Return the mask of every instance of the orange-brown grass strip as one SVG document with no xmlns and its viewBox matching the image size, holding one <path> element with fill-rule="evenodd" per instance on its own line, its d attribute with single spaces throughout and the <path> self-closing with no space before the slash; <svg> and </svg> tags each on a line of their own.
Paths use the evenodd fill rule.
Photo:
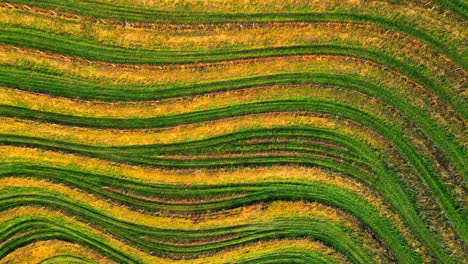
<svg viewBox="0 0 468 264">
<path fill-rule="evenodd" d="M 89 144 L 113 146 L 123 146 L 153 144 L 165 144 L 206 139 L 212 137 L 224 135 L 242 130 L 250 129 L 283 127 L 294 126 L 308 126 L 322 128 L 332 128 L 366 141 L 373 146 L 378 146 L 383 144 L 384 140 L 375 132 L 354 122 L 345 120 L 337 120 L 327 116 L 318 116 L 302 112 L 286 113 L 277 113 L 255 114 L 192 124 L 181 125 L 162 129 L 144 130 L 119 130 L 109 129 L 105 130 L 88 128 L 73 127 L 55 124 L 42 123 L 33 121 L 0 117 L 1 126 L 0 133 L 6 134 L 39 137 L 61 140 L 85 144 Z"/>
</svg>

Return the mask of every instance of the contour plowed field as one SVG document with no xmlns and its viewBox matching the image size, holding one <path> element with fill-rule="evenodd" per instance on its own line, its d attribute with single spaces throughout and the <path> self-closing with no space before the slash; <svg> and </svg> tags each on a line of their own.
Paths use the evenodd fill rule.
<svg viewBox="0 0 468 264">
<path fill-rule="evenodd" d="M 468 258 L 466 131 L 467 3 L 462 0 L 380 1 L 342 0 L 338 1 L 272 0 L 253 1 L 195 0 L 58 0 L 0 0 L 0 263 L 452 263 L 465 263 Z"/>
</svg>

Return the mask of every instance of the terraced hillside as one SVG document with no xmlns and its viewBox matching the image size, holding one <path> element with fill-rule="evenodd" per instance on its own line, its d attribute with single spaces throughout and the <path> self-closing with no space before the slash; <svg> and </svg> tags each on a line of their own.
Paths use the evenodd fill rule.
<svg viewBox="0 0 468 264">
<path fill-rule="evenodd" d="M 436 263 L 466 263 L 468 234 L 466 193 L 467 173 L 466 107 L 467 2 L 463 0 L 363 1 L 283 0 L 183 0 L 177 1 L 155 0 L 0 0 L 0 263 Z"/>
</svg>

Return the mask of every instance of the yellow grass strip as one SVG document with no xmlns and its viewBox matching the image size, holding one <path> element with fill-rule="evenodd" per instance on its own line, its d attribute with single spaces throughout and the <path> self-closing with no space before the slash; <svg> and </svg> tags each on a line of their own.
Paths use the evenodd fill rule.
<svg viewBox="0 0 468 264">
<path fill-rule="evenodd" d="M 262 58 L 249 60 L 229 61 L 217 63 L 180 65 L 159 67 L 160 66 L 139 65 L 137 69 L 134 65 L 127 65 L 98 62 L 89 63 L 73 57 L 66 59 L 56 54 L 42 53 L 27 49 L 18 49 L 11 46 L 0 46 L 0 63 L 29 67 L 51 68 L 66 73 L 70 73 L 84 78 L 104 80 L 108 82 L 119 84 L 123 83 L 134 84 L 195 83 L 229 80 L 234 76 L 237 78 L 286 73 L 330 71 L 345 75 L 354 74 L 374 78 L 387 79 L 403 83 L 394 73 L 383 71 L 383 67 L 357 59 L 342 56 L 320 55 L 291 56 L 283 57 Z M 397 88 L 398 84 L 393 86 Z"/>
<path fill-rule="evenodd" d="M 90 64 L 83 60 L 65 59 L 56 55 L 41 53 L 25 49 L 18 50 L 8 46 L 0 46 L 0 63 L 30 67 L 52 68 L 67 73 L 71 73 L 80 77 L 100 80 L 113 83 L 148 84 L 158 84 L 188 82 L 204 82 L 228 80 L 235 76 L 239 78 L 253 76 L 286 73 L 328 71 L 335 72 L 340 74 L 359 75 L 366 79 L 374 79 L 386 86 L 400 91 L 418 106 L 429 105 L 433 104 L 434 95 L 427 90 L 411 82 L 397 73 L 384 71 L 381 66 L 355 59 L 341 56 L 299 56 L 271 58 L 252 60 L 235 61 L 213 64 L 200 64 L 170 67 L 164 67 L 140 66 L 136 69 L 134 66 L 124 67 L 124 65 L 105 63 Z M 459 81 L 463 79 L 463 72 L 459 71 L 458 83 L 453 85 L 453 89 L 458 93 L 462 92 L 463 82 Z M 437 64 L 442 66 L 442 62 Z"/>
<path fill-rule="evenodd" d="M 374 132 L 353 122 L 344 120 L 335 120 L 331 118 L 312 115 L 305 113 L 297 112 L 295 113 L 270 113 L 249 115 L 210 121 L 200 123 L 181 125 L 162 129 L 146 130 L 115 130 L 111 129 L 105 130 L 89 128 L 73 127 L 55 124 L 42 123 L 28 120 L 19 120 L 12 118 L 0 117 L 0 133 L 6 134 L 39 137 L 61 140 L 85 144 L 103 145 L 112 146 L 121 146 L 155 144 L 165 144 L 188 141 L 200 140 L 236 132 L 245 129 L 272 128 L 276 127 L 299 126 L 305 126 L 337 129 L 345 133 L 366 141 L 373 146 L 378 146 L 384 144 L 384 140 Z"/>
<path fill-rule="evenodd" d="M 397 5 L 387 2 L 373 2 L 369 3 L 362 0 L 325 1 L 315 0 L 286 0 L 282 1 L 270 0 L 264 0 L 253 2 L 246 0 L 239 0 L 235 1 L 231 0 L 183 0 L 179 1 L 163 0 L 106 0 L 105 2 L 113 3 L 130 4 L 142 7 L 152 7 L 158 10 L 170 11 L 184 9 L 188 9 L 193 12 L 207 12 L 207 10 L 214 13 L 218 12 L 223 13 L 237 12 L 246 13 L 261 13 L 268 12 L 277 13 L 299 11 L 325 11 L 336 8 L 351 8 L 360 10 L 362 9 L 366 10 L 376 6 L 399 8 L 406 8 L 402 5 Z M 420 12 L 427 11 L 420 8 Z M 416 10 L 411 13 L 417 13 Z M 375 10 L 377 13 L 379 10 Z"/>
<path fill-rule="evenodd" d="M 2 213 L 0 217 L 0 222 L 6 221 L 15 217 L 26 215 L 33 215 L 51 218 L 63 219 L 86 230 L 87 230 L 108 241 L 108 244 L 119 248 L 123 251 L 142 258 L 147 263 L 222 263 L 229 260 L 237 259 L 242 256 L 246 255 L 250 252 L 262 253 L 272 253 L 276 250 L 283 249 L 295 249 L 293 248 L 316 251 L 344 261 L 344 257 L 333 249 L 326 246 L 320 242 L 307 239 L 281 239 L 270 241 L 264 241 L 253 243 L 240 247 L 235 248 L 199 258 L 191 260 L 171 260 L 158 257 L 152 256 L 140 250 L 122 242 L 90 226 L 62 213 L 46 208 L 41 208 L 28 206 L 28 207 L 10 209 Z M 18 249 L 16 254 L 20 254 L 23 249 Z M 15 251 L 10 254 L 15 254 Z"/>
<path fill-rule="evenodd" d="M 9 147 L 5 146 L 0 148 L 0 157 L 4 156 L 3 162 L 20 161 L 27 161 L 32 164 L 66 167 L 72 166 L 76 169 L 82 170 L 93 171 L 118 177 L 127 177 L 141 180 L 148 182 L 163 184 L 215 184 L 238 183 L 273 182 L 284 181 L 286 180 L 297 181 L 305 180 L 310 181 L 319 181 L 335 185 L 355 193 L 361 196 L 380 211 L 384 215 L 392 220 L 405 235 L 414 247 L 420 246 L 407 229 L 398 215 L 392 212 L 374 192 L 360 183 L 352 179 L 339 176 L 329 172 L 325 172 L 317 168 L 309 168 L 293 166 L 283 166 L 252 168 L 240 168 L 233 170 L 169 170 L 131 166 L 123 164 L 117 164 L 101 160 L 84 158 L 77 155 L 64 154 L 56 152 L 38 150 L 34 149 L 17 147 Z M 123 212 L 123 216 L 128 216 L 132 215 L 132 210 Z M 134 219 L 141 219 L 140 214 Z M 68 188 L 66 187 L 60 186 L 60 188 Z M 95 198 L 90 199 L 95 202 Z M 125 207 L 119 207 L 121 209 Z"/>
<path fill-rule="evenodd" d="M 346 75 L 358 75 L 367 80 L 375 80 L 383 85 L 400 92 L 402 96 L 406 96 L 415 106 L 431 111 L 434 118 L 442 127 L 448 127 L 459 139 L 463 125 L 455 113 L 435 99 L 434 94 L 420 86 L 411 82 L 397 73 L 384 71 L 382 67 L 362 61 L 340 56 L 308 56 L 272 58 L 215 64 L 190 65 L 164 68 L 144 66 L 138 68 L 104 63 L 90 64 L 84 61 L 66 60 L 55 55 L 43 54 L 23 49 L 17 50 L 9 46 L 0 46 L 0 63 L 30 67 L 49 68 L 86 78 L 113 83 L 139 84 L 143 85 L 156 84 L 165 84 L 185 82 L 207 82 L 228 80 L 235 76 L 239 78 L 264 75 L 287 73 L 328 71 Z M 451 86 L 457 94 L 462 92 L 463 82 Z M 459 78 L 464 78 L 461 70 Z"/>
<path fill-rule="evenodd" d="M 122 164 L 115 165 L 105 161 L 94 159 L 89 159 L 74 155 L 67 155 L 56 152 L 38 150 L 34 149 L 15 147 L 0 147 L 0 153 L 5 154 L 2 161 L 6 162 L 19 161 L 29 161 L 30 164 L 35 164 L 42 165 L 47 164 L 62 167 L 71 164 L 82 170 L 95 171 L 95 168 L 99 168 L 101 173 L 108 173 L 117 177 L 128 177 L 142 180 L 146 182 L 162 184 L 184 184 L 188 185 L 205 184 L 247 183 L 270 182 L 272 183 L 286 180 L 297 181 L 319 181 L 337 186 L 355 193 L 366 199 L 370 203 L 384 212 L 386 207 L 382 201 L 371 190 L 360 183 L 350 178 L 343 177 L 329 172 L 325 172 L 317 168 L 310 168 L 294 166 L 283 166 L 252 168 L 241 168 L 230 170 L 167 170 L 151 168 L 135 167 Z M 14 185 L 17 180 L 21 183 L 40 184 L 36 186 L 54 186 L 55 190 L 62 192 L 69 192 L 70 197 L 79 198 L 87 201 L 95 207 L 101 202 L 93 198 L 85 199 L 87 194 L 60 185 L 32 180 L 11 179 L 2 185 L 6 185 L 9 182 Z M 127 216 L 131 215 L 129 210 L 128 212 L 122 212 L 122 216 Z M 12 153 L 7 155 L 5 152 Z"/>
<path fill-rule="evenodd" d="M 71 255 L 84 258 L 90 260 L 92 260 L 98 263 L 108 264 L 115 263 L 115 262 L 107 258 L 92 250 L 81 245 L 59 240 L 49 240 L 45 241 L 34 242 L 23 247 L 16 249 L 4 258 L 0 260 L 0 264 L 11 264 L 38 263 L 48 258 L 60 255 Z M 30 213 L 28 211 L 24 213 Z"/>
<path fill-rule="evenodd" d="M 259 204 L 247 206 L 222 212 L 211 213 L 197 218 L 167 215 L 160 216 L 142 213 L 138 211 L 132 210 L 124 206 L 105 201 L 91 194 L 47 181 L 14 177 L 10 177 L 0 179 L 1 184 L 0 189 L 11 187 L 34 187 L 61 193 L 102 213 L 126 222 L 137 223 L 153 227 L 171 229 L 169 228 L 192 230 L 256 223 L 274 220 L 276 218 L 292 217 L 293 216 L 297 217 L 325 219 L 342 224 L 357 231 L 358 229 L 358 223 L 352 216 L 336 209 L 319 203 L 311 202 L 289 202 L 279 201 L 268 204 Z"/>
<path fill-rule="evenodd" d="M 0 104 L 24 107 L 36 110 L 78 116 L 94 117 L 117 118 L 144 118 L 169 115 L 174 115 L 225 107 L 242 104 L 278 100 L 284 100 L 292 98 L 310 99 L 311 98 L 336 99 L 350 103 L 358 103 L 367 107 L 381 113 L 386 107 L 379 104 L 376 100 L 369 101 L 367 97 L 357 92 L 349 90 L 337 90 L 331 87 L 324 87 L 313 85 L 303 85 L 281 86 L 274 86 L 215 93 L 193 97 L 168 99 L 157 102 L 153 101 L 144 102 L 120 103 L 111 103 L 90 101 L 74 100 L 61 97 L 57 97 L 0 87 Z"/>
<path fill-rule="evenodd" d="M 37 67 L 54 69 L 66 73 L 70 73 L 85 78 L 102 80 L 113 83 L 147 84 L 186 83 L 219 81 L 232 79 L 234 75 L 238 78 L 253 76 L 277 74 L 282 73 L 313 72 L 319 70 L 333 70 L 338 73 L 347 74 L 357 74 L 367 76 L 376 67 L 372 64 L 367 64 L 340 56 L 315 55 L 284 57 L 263 58 L 255 60 L 228 61 L 228 62 L 204 64 L 194 64 L 178 66 L 166 66 L 162 67 L 141 65 L 137 67 L 128 65 L 114 64 L 102 62 L 88 63 L 86 61 L 73 58 L 65 59 L 56 54 L 42 53 L 27 49 L 17 49 L 11 46 L 0 46 L 0 63 L 29 67 Z"/>
<path fill-rule="evenodd" d="M 208 12 L 235 13 L 265 13 L 312 12 L 329 12 L 337 9 L 341 12 L 345 12 L 349 11 L 354 12 L 371 14 L 377 16 L 393 17 L 396 14 L 403 14 L 416 23 L 429 30 L 442 32 L 447 31 L 456 39 L 462 39 L 464 30 L 462 25 L 456 20 L 446 19 L 441 21 L 439 12 L 432 10 L 437 5 L 431 5 L 429 13 L 426 6 L 408 1 L 404 4 L 394 4 L 390 2 L 377 1 L 375 2 L 367 2 L 363 0 L 329 1 L 325 1 L 315 0 L 311 1 L 299 0 L 275 1 L 273 0 L 252 2 L 247 0 L 237 1 L 224 1 L 220 0 L 212 1 L 201 1 L 197 0 L 181 1 L 170 1 L 140 0 L 134 1 L 124 0 L 120 0 L 116 2 L 131 4 L 131 6 L 152 7 L 159 10 L 172 12 L 176 10 L 180 10 L 187 11 L 187 7 L 191 12 Z M 22 9 L 31 13 L 36 12 L 42 15 L 46 14 L 54 19 L 63 18 L 70 20 L 86 22 L 90 21 L 94 22 L 92 18 L 80 17 L 64 13 L 65 17 L 59 12 L 43 12 L 46 11 L 34 8 L 26 8 L 20 5 L 15 5 L 16 9 Z M 249 25 L 241 26 L 234 24 L 233 25 L 245 30 Z M 100 23 L 112 22 L 117 21 L 99 20 Z M 129 26 L 135 25 L 139 26 L 139 23 L 128 23 Z M 11 5 L 3 5 L 4 8 L 11 9 Z M 110 1 L 113 5 L 116 1 Z"/>
<path fill-rule="evenodd" d="M 66 19 L 54 16 L 40 15 L 33 13 L 0 6 L 0 23 L 5 23 L 37 28 L 43 30 L 89 38 L 104 44 L 115 45 L 129 48 L 134 47 L 140 47 L 152 49 L 191 50 L 198 49 L 209 50 L 230 47 L 255 48 L 300 45 L 308 44 L 312 42 L 329 42 L 337 39 L 359 43 L 365 46 L 373 46 L 377 48 L 382 48 L 391 42 L 397 52 L 405 51 L 417 58 L 429 58 L 425 55 L 416 51 L 424 45 L 414 38 L 407 38 L 396 32 L 388 32 L 381 28 L 356 24 L 338 23 L 268 23 L 259 27 L 251 27 L 241 28 L 234 25 L 229 27 L 205 28 L 193 28 L 178 30 L 158 30 L 147 28 L 137 28 L 118 26 L 111 26 L 83 19 L 71 18 Z M 443 59 L 438 56 L 432 59 L 439 60 Z"/>
<path fill-rule="evenodd" d="M 168 184 L 183 184 L 187 185 L 210 184 L 246 183 L 269 182 L 276 182 L 289 179 L 299 181 L 303 180 L 314 181 L 324 181 L 358 193 L 363 186 L 349 178 L 345 178 L 334 174 L 330 172 L 325 172 L 317 168 L 311 168 L 295 166 L 281 166 L 250 168 L 224 169 L 194 169 L 174 170 L 135 166 L 72 154 L 23 147 L 9 146 L 0 146 L 0 161 L 5 162 L 28 162 L 29 164 L 44 165 L 55 167 L 63 167 L 109 175 L 121 178 L 128 178 L 149 183 Z"/>
<path fill-rule="evenodd" d="M 75 226 L 85 230 L 93 233 L 100 237 L 105 239 L 108 243 L 107 244 L 117 248 L 122 251 L 128 252 L 134 255 L 141 254 L 145 254 L 139 250 L 116 239 L 111 236 L 105 234 L 101 231 L 96 229 L 90 225 L 77 220 L 73 217 L 67 216 L 61 212 L 53 211 L 47 208 L 41 207 L 42 208 L 35 207 L 25 206 L 27 207 L 13 208 L 2 212 L 0 216 L 0 222 L 4 222 L 14 218 L 26 215 L 45 217 L 51 219 L 55 219 L 64 220 L 72 224 L 70 226 Z"/>
</svg>

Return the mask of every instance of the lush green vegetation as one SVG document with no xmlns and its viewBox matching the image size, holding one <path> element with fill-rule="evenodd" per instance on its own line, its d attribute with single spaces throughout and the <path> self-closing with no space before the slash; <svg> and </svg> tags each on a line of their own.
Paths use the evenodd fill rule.
<svg viewBox="0 0 468 264">
<path fill-rule="evenodd" d="M 424 4 L 387 2 L 353 3 L 342 1 L 320 5 L 303 1 L 281 4 L 265 0 L 264 5 L 186 0 L 182 4 L 119 0 L 81 1 L 77 0 L 43 1 L 12 0 L 0 7 L 7 16 L 0 21 L 0 233 L 0 263 L 393 263 L 463 263 L 468 233 L 465 197 L 466 170 L 465 101 L 464 85 L 466 58 L 464 48 L 466 5 L 458 1 L 436 1 L 430 12 Z M 138 42 L 148 41 L 141 28 L 157 35 L 169 31 L 186 41 L 222 42 L 223 35 L 212 34 L 218 30 L 233 31 L 242 45 L 220 48 L 215 45 L 192 50 L 176 48 L 158 49 L 114 44 L 119 31 Z M 274 37 L 280 27 L 302 28 L 322 23 L 316 30 L 328 31 L 330 22 L 341 29 L 336 38 L 307 36 L 309 44 L 252 44 L 256 38 L 249 30 L 266 27 L 265 34 Z M 357 26 L 375 30 L 375 39 L 359 43 L 351 37 Z M 47 241 L 53 245 L 33 255 L 27 252 Z M 92 37 L 99 30 L 106 43 Z M 101 23 L 99 28 L 89 26 L 90 21 Z M 290 205 L 286 208 L 274 207 L 283 202 Z M 44 27 L 55 18 L 58 24 Z M 385 37 L 391 31 L 396 37 Z"/>
</svg>

